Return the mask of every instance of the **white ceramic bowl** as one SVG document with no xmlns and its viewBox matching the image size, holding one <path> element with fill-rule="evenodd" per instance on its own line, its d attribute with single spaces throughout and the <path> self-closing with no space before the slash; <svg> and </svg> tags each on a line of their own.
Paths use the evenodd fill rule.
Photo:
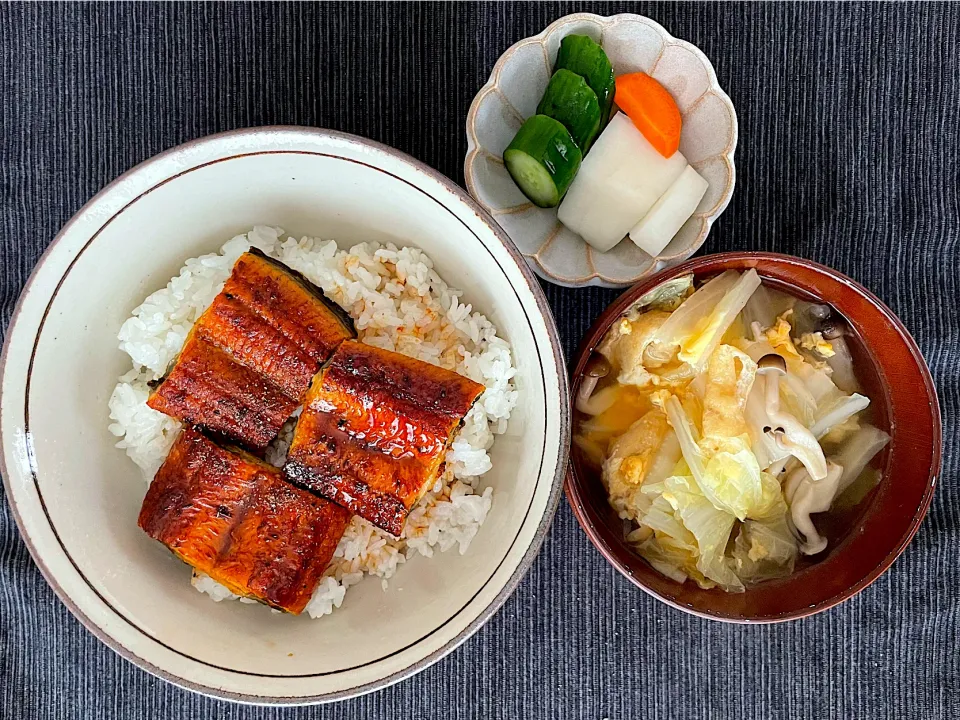
<svg viewBox="0 0 960 720">
<path fill-rule="evenodd" d="M 692 44 L 672 37 L 662 26 L 646 17 L 630 14 L 603 17 L 585 12 L 560 18 L 539 34 L 516 43 L 499 58 L 488 81 L 473 100 L 466 123 L 468 150 L 464 166 L 467 189 L 507 232 L 540 277 L 563 286 L 597 285 L 607 287 L 625 287 L 691 256 L 704 243 L 711 226 L 728 204 L 735 186 L 734 153 L 738 138 L 738 123 L 733 105 L 718 83 L 714 69 L 704 54 Z M 523 196 L 503 166 L 502 154 L 526 117 L 533 115 L 549 80 L 561 39 L 568 34 L 587 34 L 602 44 L 617 74 L 643 71 L 653 76 L 668 89 L 678 104 L 683 120 L 680 149 L 689 162 L 710 184 L 696 211 L 658 257 L 651 257 L 626 238 L 606 254 L 597 252 L 558 221 L 556 209 L 538 209 Z"/>
<path fill-rule="evenodd" d="M 9 331 L 2 368 L 0 424 L 6 492 L 22 534 L 44 576 L 76 616 L 105 643 L 134 663 L 172 682 L 215 696 L 256 703 L 308 703 L 340 698 L 380 688 L 426 667 L 463 642 L 506 600 L 535 556 L 556 509 L 570 441 L 566 373 L 553 321 L 537 282 L 501 230 L 453 183 L 418 162 L 384 146 L 352 136 L 304 128 L 265 128 L 228 133 L 189 143 L 147 161 L 106 187 L 65 226 L 43 257 L 23 293 Z M 385 593 L 374 578 L 352 587 L 339 611 L 318 620 L 273 613 L 261 606 L 211 600 L 190 587 L 190 570 L 137 527 L 137 513 L 146 489 L 139 472 L 108 433 L 108 394 L 130 361 L 117 349 L 117 329 L 139 301 L 175 274 L 185 258 L 213 251 L 226 239 L 258 223 L 283 226 L 288 232 L 356 241 L 374 239 L 419 246 L 431 256 L 442 276 L 491 319 L 514 348 L 521 398 L 505 433 L 492 449 L 493 469 L 484 477 L 495 489 L 492 511 L 464 557 L 452 551 L 402 565 Z"/>
</svg>

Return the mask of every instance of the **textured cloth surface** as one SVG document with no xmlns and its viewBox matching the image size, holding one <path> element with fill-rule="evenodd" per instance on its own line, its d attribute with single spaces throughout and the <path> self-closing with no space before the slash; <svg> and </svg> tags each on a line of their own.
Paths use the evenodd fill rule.
<svg viewBox="0 0 960 720">
<path fill-rule="evenodd" d="M 774 626 L 739 627 L 703 621 L 670 609 L 635 589 L 593 549 L 564 502 L 534 567 L 499 613 L 463 647 L 413 679 L 366 697 L 324 707 L 293 709 L 241 707 L 201 697 L 162 682 L 118 657 L 83 629 L 54 595 L 29 557 L 5 502 L 0 502 L 0 718 L 163 720 L 167 718 L 758 718 L 954 718 L 960 710 L 960 491 L 957 480 L 960 253 L 960 130 L 960 5 L 668 4 L 362 4 L 88 4 L 1 4 L 0 11 L 0 307 L 4 328 L 29 273 L 56 232 L 95 192 L 127 168 L 173 145 L 214 132 L 262 124 L 304 124 L 353 132 L 395 146 L 463 183 L 464 120 L 470 101 L 503 50 L 564 14 L 581 10 L 643 13 L 704 50 L 739 111 L 736 194 L 703 251 L 741 248 L 792 253 L 831 265 L 871 288 L 903 318 L 932 367 L 944 414 L 947 445 L 941 483 L 919 535 L 891 571 L 852 601 L 812 619 Z M 546 287 L 568 356 L 616 291 Z"/>
</svg>

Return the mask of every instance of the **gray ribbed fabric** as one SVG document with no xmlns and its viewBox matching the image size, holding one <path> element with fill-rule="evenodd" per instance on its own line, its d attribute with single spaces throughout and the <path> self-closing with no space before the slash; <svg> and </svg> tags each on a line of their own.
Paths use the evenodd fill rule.
<svg viewBox="0 0 960 720">
<path fill-rule="evenodd" d="M 570 11 L 641 12 L 705 51 L 739 111 L 738 191 L 703 250 L 739 248 L 788 252 L 832 265 L 870 287 L 906 321 L 932 367 L 945 415 L 945 469 L 928 518 L 908 551 L 883 578 L 855 599 L 814 619 L 769 627 L 736 627 L 698 620 L 659 604 L 622 579 L 591 546 L 564 503 L 533 569 L 501 611 L 461 649 L 415 678 L 371 696 L 328 707 L 290 710 L 233 706 L 176 689 L 120 659 L 82 628 L 50 591 L 22 544 L 5 501 L 0 503 L 0 718 L 147 720 L 225 718 L 526 718 L 647 720 L 667 718 L 950 718 L 959 712 L 960 491 L 957 486 L 960 331 L 960 201 L 958 167 L 960 88 L 960 5 L 816 4 L 473 4 L 233 4 L 1 5 L 0 10 L 0 243 L 0 299 L 4 328 L 29 272 L 58 229 L 100 188 L 130 166 L 181 142 L 218 131 L 266 123 L 317 125 L 364 135 L 400 148 L 462 183 L 464 120 L 470 102 L 504 48 Z M 568 353 L 616 292 L 546 287 Z"/>
</svg>

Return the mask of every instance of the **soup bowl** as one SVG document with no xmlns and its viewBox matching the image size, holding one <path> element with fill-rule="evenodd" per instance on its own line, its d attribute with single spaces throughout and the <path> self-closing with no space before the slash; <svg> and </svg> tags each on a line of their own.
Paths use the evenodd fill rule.
<svg viewBox="0 0 960 720">
<path fill-rule="evenodd" d="M 632 287 L 610 306 L 587 332 L 573 365 L 571 396 L 575 398 L 584 379 L 588 361 L 610 327 L 642 296 L 668 279 L 691 273 L 698 282 L 725 271 L 755 269 L 766 285 L 806 300 L 828 303 L 849 322 L 848 339 L 860 383 L 871 401 L 873 421 L 892 437 L 886 448 L 872 461 L 880 470 L 880 481 L 860 503 L 822 528 L 830 540 L 827 551 L 810 560 L 803 560 L 791 576 L 758 584 L 739 594 L 701 588 L 691 581 L 680 584 L 657 572 L 627 544 L 623 522 L 609 504 L 598 470 L 574 444 L 565 486 L 568 500 L 583 530 L 609 562 L 641 589 L 668 604 L 695 615 L 723 621 L 749 623 L 776 622 L 805 617 L 837 605 L 864 589 L 890 567 L 913 537 L 925 515 L 934 491 L 941 462 L 941 428 L 939 407 L 932 379 L 916 344 L 896 315 L 864 287 L 838 272 L 808 260 L 777 254 L 733 252 L 694 258 Z"/>
</svg>

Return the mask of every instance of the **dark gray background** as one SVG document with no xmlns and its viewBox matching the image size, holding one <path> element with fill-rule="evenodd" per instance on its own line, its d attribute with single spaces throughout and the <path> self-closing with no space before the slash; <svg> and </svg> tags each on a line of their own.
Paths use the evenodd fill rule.
<svg viewBox="0 0 960 720">
<path fill-rule="evenodd" d="M 343 5 L 1 5 L 0 10 L 0 223 L 0 297 L 4 327 L 36 259 L 58 230 L 98 189 L 134 164 L 181 142 L 222 130 L 277 123 L 321 126 L 361 134 L 406 151 L 462 183 L 463 123 L 471 99 L 504 49 L 570 11 L 640 12 L 703 49 L 739 111 L 738 190 L 703 251 L 743 248 L 793 253 L 834 266 L 870 287 L 904 319 L 931 365 L 941 398 L 947 443 L 958 441 L 960 202 L 958 148 L 960 5 L 543 4 Z M 0 718 L 347 718 L 351 717 L 444 718 L 953 718 L 960 710 L 958 453 L 948 445 L 940 489 L 919 535 L 890 572 L 851 602 L 814 618 L 772 627 L 736 627 L 702 621 L 660 605 L 615 573 L 587 541 L 564 502 L 535 566 L 503 609 L 462 648 L 417 677 L 365 698 L 322 708 L 291 710 L 246 708 L 213 701 L 167 685 L 120 659 L 82 628 L 49 589 L 25 550 L 6 503 L 0 502 Z M 568 355 L 616 291 L 546 288 Z"/>
</svg>

